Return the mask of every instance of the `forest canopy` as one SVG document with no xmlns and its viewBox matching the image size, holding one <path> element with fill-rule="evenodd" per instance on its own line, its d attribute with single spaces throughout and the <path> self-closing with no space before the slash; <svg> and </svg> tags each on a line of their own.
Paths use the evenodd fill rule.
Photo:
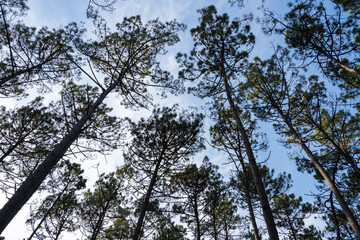
<svg viewBox="0 0 360 240">
<path fill-rule="evenodd" d="M 277 0 L 268 0 L 254 3 L 238 0 L 191 3 L 160 2 L 149 11 L 149 3 L 111 0 L 88 0 L 74 8 L 62 3 L 68 16 L 51 23 L 41 22 L 34 1 L 20 0 L 0 0 L 0 164 L 0 239 L 150 239 L 154 240 L 187 239 L 311 240 L 318 239 L 347 240 L 360 239 L 360 98 L 360 0 L 292 0 L 287 4 Z M 140 12 L 130 16 L 125 13 L 134 9 Z M 49 12 L 53 3 L 40 8 Z"/>
</svg>

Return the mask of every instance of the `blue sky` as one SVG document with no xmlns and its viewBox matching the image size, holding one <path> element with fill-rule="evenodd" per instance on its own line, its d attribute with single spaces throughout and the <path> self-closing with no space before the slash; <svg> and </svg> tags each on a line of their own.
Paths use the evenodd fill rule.
<svg viewBox="0 0 360 240">
<path fill-rule="evenodd" d="M 197 25 L 199 15 L 196 10 L 207 6 L 211 4 L 216 6 L 219 13 L 227 12 L 232 17 L 240 17 L 245 13 L 253 12 L 256 18 L 260 12 L 256 9 L 261 5 L 261 0 L 247 1 L 245 8 L 239 9 L 235 6 L 231 8 L 227 0 L 147 0 L 119 0 L 115 6 L 116 10 L 112 13 L 103 13 L 104 18 L 108 21 L 109 26 L 113 26 L 127 16 L 137 15 L 140 14 L 144 22 L 156 18 L 165 21 L 176 19 L 180 22 L 185 23 L 188 27 L 186 31 L 180 34 L 181 42 L 169 49 L 169 54 L 161 58 L 161 62 L 163 66 L 174 74 L 177 74 L 177 64 L 174 57 L 177 52 L 186 52 L 190 50 L 192 46 L 192 41 L 188 30 Z M 91 34 L 91 24 L 86 18 L 86 9 L 88 4 L 88 0 L 29 0 L 27 5 L 31 8 L 24 20 L 26 24 L 37 27 L 46 26 L 53 28 L 64 26 L 71 22 L 79 22 L 83 21 Z M 288 150 L 283 148 L 277 141 L 279 137 L 273 134 L 268 134 L 271 154 L 268 163 L 270 168 L 275 168 L 277 173 L 284 171 L 291 173 L 293 175 L 294 187 L 291 191 L 302 195 L 314 189 L 314 183 L 311 176 L 305 174 L 297 173 L 295 163 L 290 161 L 288 155 Z M 262 34 L 260 25 L 256 25 L 254 20 L 252 30 L 256 37 L 257 42 L 252 55 L 265 58 L 272 55 L 272 43 L 283 43 L 283 39 L 275 36 L 270 37 L 266 37 Z M 20 239 L 26 237 L 24 224 L 29 206 L 26 206 L 16 217 L 4 232 L 3 235 L 8 239 Z M 180 103 L 184 106 L 196 106 L 200 108 L 205 102 L 188 95 L 186 96 L 178 96 L 163 100 L 159 100 L 159 104 L 166 105 L 171 105 L 175 103 Z M 121 164 L 121 152 L 119 149 L 106 158 L 107 162 L 101 159 L 100 171 L 108 171 Z M 110 98 L 105 102 L 114 108 L 114 114 L 125 114 L 134 118 L 149 115 L 149 111 L 143 110 L 139 112 L 131 112 L 120 107 L 116 99 Z M 201 153 L 193 160 L 200 162 L 205 154 L 218 165 L 222 164 L 227 157 L 215 150 L 209 149 Z M 285 11 L 286 7 L 286 1 L 276 0 L 267 0 L 265 4 L 267 7 L 280 13 Z M 85 168 L 89 176 L 94 174 L 97 175 L 94 166 L 98 165 L 96 160 L 87 164 Z M 230 165 L 219 167 L 225 175 L 229 171 Z M 273 128 L 267 124 L 261 124 L 261 126 L 266 132 Z M 267 157 L 269 152 L 260 155 L 259 161 L 263 161 Z M 18 104 L 13 101 L 6 101 L 8 106 Z M 96 179 L 92 179 L 88 185 L 89 188 Z M 207 122 L 206 129 L 211 123 Z"/>
</svg>

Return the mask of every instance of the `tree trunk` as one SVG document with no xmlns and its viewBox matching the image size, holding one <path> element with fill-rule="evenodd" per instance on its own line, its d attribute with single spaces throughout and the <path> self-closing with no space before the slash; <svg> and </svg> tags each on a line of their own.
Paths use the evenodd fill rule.
<svg viewBox="0 0 360 240">
<path fill-rule="evenodd" d="M 54 207 L 56 203 L 60 200 L 64 192 L 66 191 L 69 184 L 69 182 L 65 187 L 59 194 L 48 210 L 47 210 L 45 214 L 41 220 L 38 224 L 36 228 L 33 231 L 29 237 L 28 240 L 31 240 L 32 238 L 36 233 L 40 227 L 42 223 L 43 223 Z"/>
<path fill-rule="evenodd" d="M 194 202 L 195 200 L 194 207 L 194 213 L 196 225 L 196 240 L 201 240 L 200 223 L 198 209 L 197 197 L 193 198 L 195 199 Z"/>
<path fill-rule="evenodd" d="M 157 177 L 161 162 L 162 162 L 163 155 L 165 151 L 166 147 L 162 150 L 162 151 L 158 161 L 157 160 L 156 166 L 149 185 L 145 196 L 144 202 L 141 209 L 139 217 L 137 223 L 134 233 L 132 240 L 139 240 L 144 218 L 147 210 L 148 205 L 150 200 L 151 194 L 157 180 Z"/>
<path fill-rule="evenodd" d="M 283 119 L 284 123 L 288 126 L 290 132 L 297 141 L 301 147 L 306 153 L 315 167 L 320 173 L 330 188 L 330 189 L 334 194 L 336 198 L 352 228 L 358 240 L 360 240 L 360 226 L 351 210 L 333 181 L 320 163 L 317 158 L 308 147 L 303 140 L 301 136 L 294 128 L 290 121 L 276 104 L 275 105 L 272 98 L 271 102 L 275 108 L 279 113 Z"/>
<path fill-rule="evenodd" d="M 250 143 L 249 138 L 238 114 L 238 112 L 232 98 L 230 87 L 225 77 L 224 78 L 224 83 L 228 101 L 231 109 L 234 115 L 240 135 L 244 145 L 249 162 L 252 173 L 253 174 L 254 182 L 259 198 L 263 212 L 264 217 L 270 239 L 271 240 L 279 240 L 278 234 L 272 213 L 270 206 L 264 186 L 262 180 L 260 172 L 254 156 L 252 148 Z"/>
<path fill-rule="evenodd" d="M 292 237 L 293 235 L 293 240 L 297 240 L 297 233 L 293 226 L 293 225 L 292 221 L 288 215 L 286 215 L 288 223 L 289 223 L 290 230 L 291 232 Z"/>
<path fill-rule="evenodd" d="M 251 222 L 253 229 L 255 240 L 260 240 L 260 237 L 258 229 L 254 212 L 250 195 L 249 184 L 247 180 L 245 179 L 249 176 L 246 169 L 245 168 L 245 163 L 244 165 L 242 161 L 242 165 L 244 170 L 245 180 L 244 184 L 246 199 L 249 210 L 249 213 Z"/>
<path fill-rule="evenodd" d="M 250 193 L 250 189 L 249 187 L 250 185 L 248 180 L 250 177 L 245 164 L 243 155 L 242 154 L 240 146 L 238 146 L 238 151 L 235 150 L 236 155 L 238 160 L 240 163 L 243 170 L 243 176 L 240 175 L 241 173 L 238 167 L 234 158 L 230 157 L 232 160 L 235 166 L 240 178 L 243 183 L 245 192 L 246 200 L 246 202 L 248 206 L 249 211 L 249 215 L 253 230 L 253 232 L 255 239 L 253 240 L 260 240 L 260 237 L 258 229 L 254 212 L 251 199 Z M 226 149 L 229 155 L 232 153 L 229 153 L 227 147 L 225 146 Z M 236 137 L 241 138 L 238 133 Z"/>
<path fill-rule="evenodd" d="M 302 149 L 306 152 L 308 156 L 314 165 L 320 173 L 329 186 L 331 190 L 334 194 L 345 215 L 358 239 L 360 240 L 360 226 L 356 218 L 347 204 L 344 199 L 340 192 L 325 170 L 311 151 L 300 137 L 297 137 L 297 142 L 301 145 Z"/>
<path fill-rule="evenodd" d="M 215 210 L 216 204 L 211 204 L 213 205 L 212 208 L 213 208 L 212 211 L 212 224 L 214 235 L 213 234 L 214 240 L 218 240 L 217 231 L 218 231 L 217 229 L 216 218 L 217 218 Z"/>
<path fill-rule="evenodd" d="M 328 185 L 330 189 L 334 194 L 336 198 L 352 228 L 358 240 L 360 240 L 360 226 L 356 218 L 345 201 L 343 197 L 333 181 L 320 163 L 317 158 L 312 152 L 303 140 L 300 134 L 296 131 L 291 122 L 291 120 L 283 111 L 280 107 L 281 103 L 277 103 L 272 91 L 270 86 L 269 89 L 265 88 L 266 89 L 260 89 L 266 96 L 270 102 L 271 106 L 276 110 L 282 119 L 282 121 L 286 124 L 289 129 L 289 133 L 293 136 L 301 147 L 306 153 L 310 159 L 314 166 L 319 172 Z M 262 84 L 267 85 L 266 80 L 260 79 Z M 253 84 L 255 88 L 259 89 L 258 85 Z"/>
<path fill-rule="evenodd" d="M 238 158 L 239 160 L 244 173 L 243 180 L 244 188 L 245 192 L 246 200 L 248 207 L 249 211 L 250 219 L 252 226 L 255 240 L 260 240 L 260 237 L 258 229 L 254 212 L 250 194 L 250 189 L 249 187 L 250 185 L 248 180 L 250 176 L 249 175 L 248 171 L 247 171 L 243 156 L 242 155 L 240 147 L 239 149 Z"/>
<path fill-rule="evenodd" d="M 104 207 L 102 212 L 97 221 L 91 237 L 90 240 L 96 240 L 98 235 L 99 234 L 105 218 L 106 213 L 108 210 L 111 202 L 114 198 L 116 194 L 116 192 L 115 192 L 110 199 L 107 200 L 105 207 Z"/>
<path fill-rule="evenodd" d="M 323 128 L 323 127 L 316 122 L 315 121 L 308 112 L 308 114 L 306 114 L 307 117 L 311 122 L 325 137 L 335 148 L 338 152 L 340 154 L 341 154 L 350 165 L 353 168 L 354 172 L 358 179 L 360 179 L 360 170 L 358 166 L 355 163 L 354 159 L 346 150 L 342 149 L 340 145 L 335 142 Z"/>
<path fill-rule="evenodd" d="M 223 44 L 221 54 L 221 75 L 223 79 L 224 86 L 228 101 L 230 105 L 230 108 L 233 113 L 237 126 L 239 132 L 245 148 L 249 163 L 253 176 L 255 185 L 263 212 L 264 218 L 269 236 L 270 240 L 279 240 L 278 234 L 270 206 L 265 189 L 258 166 L 255 159 L 249 138 L 239 116 L 238 109 L 235 105 L 232 96 L 230 85 L 229 85 L 225 69 L 225 55 L 224 46 Z"/>
<path fill-rule="evenodd" d="M 331 211 L 333 215 L 334 219 L 334 223 L 336 231 L 336 240 L 341 240 L 341 236 L 340 232 L 341 233 L 338 220 L 337 215 L 335 209 L 333 198 L 333 192 L 330 192 L 330 197 L 329 202 L 330 200 Z"/>
<path fill-rule="evenodd" d="M 62 231 L 63 231 L 64 225 L 68 216 L 64 219 L 63 220 L 62 222 L 61 220 L 60 226 L 57 230 L 56 236 L 55 236 L 54 240 L 58 240 Z"/>
<path fill-rule="evenodd" d="M 112 90 L 117 86 L 119 81 L 122 79 L 123 75 L 119 77 L 119 79 L 110 85 L 99 97 L 94 104 L 90 107 L 88 111 L 77 123 L 71 130 L 61 141 L 45 159 L 31 175 L 27 178 L 3 207 L 0 211 L 0 235 L 2 232 L 18 212 L 32 196 L 53 168 L 63 156 L 71 145 L 81 133 L 83 131 L 83 127 L 96 111 L 98 107 Z"/>
<path fill-rule="evenodd" d="M 224 217 L 225 225 L 225 230 L 224 228 L 225 232 L 225 236 L 224 240 L 229 240 L 229 229 L 226 216 L 226 212 Z"/>
</svg>

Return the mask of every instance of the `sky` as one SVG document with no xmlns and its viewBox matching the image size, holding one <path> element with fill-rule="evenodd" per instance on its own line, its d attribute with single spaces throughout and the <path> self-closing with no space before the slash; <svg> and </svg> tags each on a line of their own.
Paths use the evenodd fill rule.
<svg viewBox="0 0 360 240">
<path fill-rule="evenodd" d="M 231 7 L 227 0 L 126 0 L 120 0 L 114 5 L 115 9 L 112 13 L 102 12 L 102 16 L 107 20 L 108 26 L 112 27 L 125 17 L 140 15 L 144 22 L 149 20 L 158 18 L 162 21 L 176 20 L 187 25 L 187 30 L 180 34 L 181 42 L 168 49 L 169 53 L 160 59 L 162 66 L 176 76 L 178 68 L 175 58 L 177 52 L 188 52 L 192 47 L 192 41 L 189 30 L 197 25 L 199 16 L 197 10 L 214 4 L 219 13 L 227 13 L 232 17 L 240 17 L 244 14 L 253 13 L 257 18 L 262 13 L 258 8 L 261 4 L 261 0 L 245 1 L 245 7 L 240 9 L 235 6 Z M 91 23 L 86 18 L 86 9 L 88 5 L 88 0 L 29 0 L 28 5 L 30 9 L 24 20 L 28 25 L 38 27 L 47 26 L 52 29 L 64 26 L 71 22 L 84 22 L 84 26 L 89 29 L 87 34 L 91 35 Z M 258 157 L 261 162 L 270 154 L 268 164 L 270 168 L 275 168 L 276 174 L 285 171 L 293 175 L 294 185 L 291 191 L 304 196 L 305 201 L 312 199 L 306 195 L 315 190 L 313 178 L 306 174 L 298 173 L 294 162 L 290 161 L 288 155 L 290 150 L 284 149 L 278 141 L 279 137 L 272 133 L 272 128 L 269 124 L 261 123 L 260 127 L 271 134 L 268 134 L 270 150 Z M 278 36 L 266 37 L 261 30 L 261 26 L 254 21 L 252 25 L 252 31 L 256 38 L 256 44 L 251 56 L 259 56 L 266 58 L 272 55 L 272 45 L 284 42 L 283 38 Z M 122 156 L 121 149 L 111 153 L 105 160 L 103 156 L 84 165 L 87 176 L 97 176 L 97 171 L 104 172 L 114 170 L 115 166 L 120 166 Z M 21 239 L 28 236 L 24 222 L 28 214 L 29 206 L 26 206 L 9 225 L 2 235 L 8 239 Z M 181 103 L 181 106 L 193 106 L 201 109 L 206 102 L 189 95 L 183 96 L 173 96 L 167 99 L 158 99 L 158 104 L 170 106 L 176 103 Z M 221 166 L 220 171 L 226 176 L 229 172 L 232 165 L 223 165 L 227 158 L 224 154 L 209 148 L 195 157 L 193 161 L 199 163 L 206 154 L 216 164 Z M 105 103 L 114 108 L 113 114 L 123 116 L 125 115 L 134 119 L 149 115 L 151 111 L 145 110 L 136 112 L 123 109 L 115 98 L 108 98 Z M 266 0 L 265 6 L 279 13 L 280 18 L 286 10 L 286 1 L 276 0 Z M 2 104 L 10 107 L 22 104 L 11 100 L 2 100 Z M 91 178 L 87 187 L 91 187 L 96 178 Z M 205 129 L 209 128 L 211 122 L 207 119 Z M 57 89 L 53 89 L 55 95 Z M 205 136 L 209 142 L 209 136 Z M 36 95 L 36 91 L 31 94 Z"/>
</svg>

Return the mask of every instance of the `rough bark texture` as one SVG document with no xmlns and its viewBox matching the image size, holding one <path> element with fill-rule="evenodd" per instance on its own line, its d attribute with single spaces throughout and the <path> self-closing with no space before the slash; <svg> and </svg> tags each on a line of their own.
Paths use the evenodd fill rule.
<svg viewBox="0 0 360 240">
<path fill-rule="evenodd" d="M 239 116 L 235 105 L 232 99 L 230 88 L 225 78 L 224 83 L 228 101 L 229 101 L 230 107 L 233 112 L 237 125 L 239 131 L 244 145 L 249 162 L 252 173 L 253 174 L 254 182 L 259 198 L 267 228 L 269 236 L 271 240 L 279 240 L 278 234 L 272 213 L 270 206 L 264 186 L 262 180 L 261 175 L 254 156 L 248 136 Z"/>
</svg>

